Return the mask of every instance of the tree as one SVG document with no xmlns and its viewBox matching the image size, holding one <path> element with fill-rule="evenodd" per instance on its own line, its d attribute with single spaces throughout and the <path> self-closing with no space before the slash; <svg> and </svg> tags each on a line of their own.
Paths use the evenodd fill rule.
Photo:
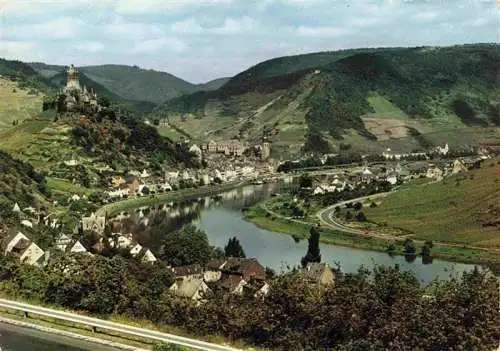
<svg viewBox="0 0 500 351">
<path fill-rule="evenodd" d="M 360 212 L 356 215 L 356 219 L 360 222 L 366 222 L 367 220 L 367 219 L 364 213 L 362 212 Z"/>
<path fill-rule="evenodd" d="M 246 256 L 242 247 L 240 244 L 239 240 L 235 237 L 231 238 L 230 238 L 227 244 L 224 249 L 225 258 L 226 257 L 246 258 Z"/>
<path fill-rule="evenodd" d="M 356 202 L 355 204 L 354 202 L 353 208 L 356 212 L 357 211 L 361 210 L 363 206 L 362 203 L 358 202 Z"/>
<path fill-rule="evenodd" d="M 162 243 L 159 257 L 172 266 L 177 266 L 188 265 L 197 263 L 204 264 L 212 257 L 212 250 L 209 244 L 206 233 L 198 229 L 192 225 L 187 225 L 178 230 L 165 234 Z"/>
<path fill-rule="evenodd" d="M 311 177 L 306 173 L 306 174 L 301 175 L 299 179 L 299 186 L 302 188 L 311 188 L 313 183 L 313 181 Z"/>
<path fill-rule="evenodd" d="M 321 262 L 321 256 L 320 252 L 319 243 L 320 232 L 316 227 L 312 227 L 310 231 L 310 235 L 308 241 L 308 249 L 306 254 L 301 260 L 302 267 L 306 267 L 308 263 L 313 262 Z"/>
<path fill-rule="evenodd" d="M 422 261 L 425 265 L 426 264 L 432 263 L 433 259 L 431 254 L 431 250 L 433 246 L 433 245 L 432 241 L 426 241 L 423 246 L 421 252 L 422 257 Z"/>
</svg>

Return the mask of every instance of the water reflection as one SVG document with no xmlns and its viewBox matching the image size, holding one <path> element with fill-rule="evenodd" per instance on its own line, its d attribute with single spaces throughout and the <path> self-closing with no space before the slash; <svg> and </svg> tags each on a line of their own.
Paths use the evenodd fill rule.
<svg viewBox="0 0 500 351">
<path fill-rule="evenodd" d="M 124 232 L 132 232 L 139 243 L 154 250 L 159 247 L 162 236 L 166 233 L 189 223 L 195 224 L 207 233 L 210 243 L 215 246 L 223 247 L 231 237 L 237 236 L 248 256 L 257 258 L 261 263 L 270 267 L 279 272 L 291 266 L 298 265 L 307 248 L 307 240 L 299 241 L 290 236 L 261 229 L 244 219 L 244 210 L 274 193 L 283 191 L 285 187 L 295 186 L 294 183 L 256 185 L 240 188 L 213 197 L 192 198 L 180 203 L 166 203 L 148 208 L 142 208 L 119 214 L 114 220 L 114 226 Z M 436 278 L 446 279 L 452 274 L 472 269 L 472 265 L 458 264 L 437 260 L 423 262 L 420 258 L 397 256 L 392 256 L 385 253 L 321 244 L 320 247 L 323 261 L 332 265 L 339 264 L 344 272 L 355 272 L 362 265 L 369 268 L 377 264 L 392 265 L 398 264 L 401 269 L 412 271 L 424 284 Z"/>
</svg>

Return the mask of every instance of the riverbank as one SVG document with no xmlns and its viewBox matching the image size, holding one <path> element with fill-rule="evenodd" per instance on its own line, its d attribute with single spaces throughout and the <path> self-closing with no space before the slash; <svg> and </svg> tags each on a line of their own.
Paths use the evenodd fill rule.
<svg viewBox="0 0 500 351">
<path fill-rule="evenodd" d="M 299 240 L 308 239 L 310 228 L 318 223 L 308 223 L 276 216 L 276 214 L 268 212 L 263 205 L 267 200 L 255 205 L 248 210 L 246 219 L 260 228 L 279 233 L 290 235 Z M 392 243 L 396 246 L 395 255 L 404 255 L 403 250 L 404 239 L 372 237 L 338 231 L 323 227 L 319 241 L 326 244 L 344 246 L 359 249 L 383 252 L 387 252 L 388 245 Z M 500 272 L 500 265 L 499 254 L 485 250 L 480 250 L 456 246 L 448 246 L 437 243 L 435 243 L 432 249 L 432 254 L 433 258 L 459 263 L 477 264 L 486 266 L 497 274 Z"/>
<path fill-rule="evenodd" d="M 165 194 L 136 197 L 126 199 L 110 203 L 103 206 L 96 211 L 96 215 L 101 216 L 110 216 L 129 209 L 144 206 L 150 206 L 166 202 L 173 202 L 181 200 L 189 200 L 190 198 L 201 197 L 216 195 L 223 192 L 228 191 L 251 184 L 249 181 L 239 181 L 218 185 L 202 186 L 195 188 L 183 189 L 169 192 Z"/>
</svg>

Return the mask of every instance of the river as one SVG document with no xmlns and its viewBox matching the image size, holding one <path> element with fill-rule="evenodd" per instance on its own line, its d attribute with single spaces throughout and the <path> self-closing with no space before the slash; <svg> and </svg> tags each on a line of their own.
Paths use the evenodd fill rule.
<svg viewBox="0 0 500 351">
<path fill-rule="evenodd" d="M 255 257 L 263 264 L 279 272 L 291 266 L 298 265 L 307 248 L 307 240 L 295 242 L 291 236 L 262 229 L 245 220 L 242 209 L 249 207 L 276 192 L 283 190 L 284 184 L 267 184 L 236 189 L 216 196 L 197 199 L 178 204 L 170 203 L 156 206 L 152 208 L 140 208 L 123 214 L 121 223 L 136 235 L 147 226 L 152 226 L 158 217 L 170 221 L 172 230 L 188 223 L 193 223 L 206 232 L 211 244 L 215 246 L 224 247 L 229 239 L 234 236 L 238 237 L 248 257 Z M 333 266 L 339 264 L 343 272 L 354 272 L 362 265 L 368 268 L 378 265 L 399 265 L 401 269 L 411 271 L 424 285 L 436 278 L 447 279 L 452 274 L 456 274 L 474 268 L 470 265 L 435 260 L 430 264 L 423 264 L 419 258 L 412 263 L 406 262 L 403 256 L 391 257 L 385 253 L 357 249 L 340 246 L 320 244 L 320 248 L 323 262 L 327 262 Z M 102 351 L 113 351 L 113 348 L 95 345 L 72 339 L 0 323 L 0 345 L 3 351 L 85 351 L 89 350 Z"/>
<path fill-rule="evenodd" d="M 251 206 L 274 193 L 283 190 L 284 184 L 265 184 L 240 188 L 221 194 L 216 197 L 208 197 L 177 204 L 170 203 L 148 208 L 137 209 L 131 213 L 125 213 L 129 218 L 121 221 L 136 224 L 125 228 L 135 233 L 139 222 L 150 226 L 157 221 L 152 219 L 159 216 L 172 221 L 170 229 L 174 229 L 184 224 L 191 222 L 206 232 L 211 245 L 224 247 L 229 239 L 234 236 L 238 238 L 247 256 L 257 258 L 260 263 L 278 272 L 299 264 L 301 257 L 305 255 L 307 248 L 307 240 L 296 241 L 289 235 L 273 232 L 256 227 L 253 223 L 246 221 L 242 209 Z M 344 272 L 355 272 L 362 265 L 368 268 L 378 265 L 399 265 L 401 269 L 411 271 L 424 285 L 436 278 L 447 279 L 452 274 L 457 274 L 472 269 L 473 265 L 454 263 L 435 259 L 431 264 L 423 264 L 419 257 L 413 262 L 407 262 L 403 256 L 390 257 L 387 253 L 370 251 L 334 245 L 320 244 L 322 261 L 334 266 L 339 265 Z"/>
</svg>

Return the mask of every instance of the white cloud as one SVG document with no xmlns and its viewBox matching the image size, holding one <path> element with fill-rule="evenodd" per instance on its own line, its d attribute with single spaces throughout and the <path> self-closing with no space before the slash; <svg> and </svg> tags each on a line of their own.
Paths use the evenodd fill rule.
<svg viewBox="0 0 500 351">
<path fill-rule="evenodd" d="M 427 22 L 432 21 L 437 18 L 437 13 L 432 11 L 430 12 L 420 12 L 415 14 L 410 17 L 411 20 L 419 22 Z"/>
<path fill-rule="evenodd" d="M 161 25 L 146 23 L 136 23 L 126 22 L 121 16 L 116 16 L 113 22 L 104 26 L 103 29 L 105 34 L 117 37 L 126 39 L 130 38 L 141 39 L 145 39 L 153 37 L 157 37 L 163 35 L 164 31 Z"/>
<path fill-rule="evenodd" d="M 234 34 L 243 33 L 255 30 L 259 26 L 259 22 L 247 16 L 238 19 L 226 18 L 222 26 L 218 27 L 212 29 L 213 32 L 217 34 Z"/>
<path fill-rule="evenodd" d="M 56 1 L 52 0 L 0 0 L 0 12 L 9 13 L 31 13 L 52 10 L 77 9 L 84 8 L 88 11 L 94 9 L 100 9 L 113 6 L 116 0 L 60 0 Z"/>
<path fill-rule="evenodd" d="M 345 33 L 346 31 L 345 29 L 337 27 L 315 27 L 299 26 L 296 30 L 297 34 L 301 36 L 314 37 L 337 37 Z"/>
<path fill-rule="evenodd" d="M 36 48 L 36 44 L 32 42 L 16 41 L 6 41 L 2 40 L 0 47 L 0 57 L 3 57 L 7 59 L 33 58 L 33 54 Z"/>
<path fill-rule="evenodd" d="M 176 33 L 183 34 L 199 34 L 203 32 L 203 27 L 199 25 L 197 21 L 193 18 L 190 18 L 183 21 L 176 22 L 171 25 L 171 30 Z"/>
<path fill-rule="evenodd" d="M 465 21 L 464 24 L 466 26 L 476 27 L 480 27 L 485 25 L 489 23 L 489 21 L 487 18 L 481 17 L 479 18 L 473 19 Z"/>
<path fill-rule="evenodd" d="M 13 26 L 2 29 L 3 34 L 9 38 L 22 39 L 72 39 L 78 36 L 85 24 L 86 23 L 81 20 L 70 17 L 63 17 L 44 23 L 21 26 Z"/>
<path fill-rule="evenodd" d="M 115 8 L 118 13 L 128 14 L 147 13 L 153 13 L 161 11 L 173 11 L 196 6 L 230 4 L 234 0 L 120 0 Z"/>
<path fill-rule="evenodd" d="M 103 51 L 106 47 L 103 43 L 96 41 L 89 41 L 76 45 L 76 49 L 85 52 L 93 53 Z"/>
<path fill-rule="evenodd" d="M 153 39 L 140 42 L 132 49 L 132 53 L 142 53 L 149 54 L 156 53 L 160 51 L 169 51 L 177 53 L 180 53 L 184 51 L 188 48 L 187 44 L 181 40 L 176 38 L 170 38 L 162 37 L 164 38 Z"/>
</svg>

